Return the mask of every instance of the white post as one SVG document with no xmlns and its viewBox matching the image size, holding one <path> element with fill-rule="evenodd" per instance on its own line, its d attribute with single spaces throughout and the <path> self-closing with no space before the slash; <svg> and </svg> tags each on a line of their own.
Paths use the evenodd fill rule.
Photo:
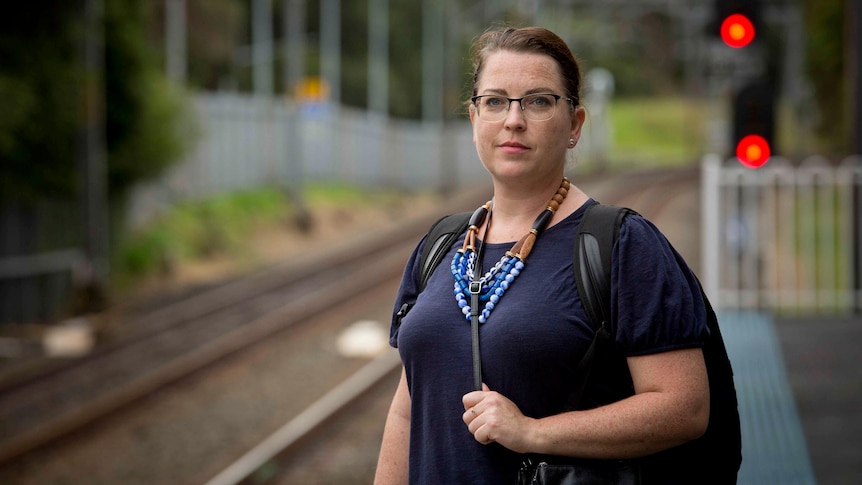
<svg viewBox="0 0 862 485">
<path fill-rule="evenodd" d="M 717 310 L 721 307 L 720 290 L 720 234 L 719 229 L 721 224 L 720 207 L 721 158 L 715 154 L 708 154 L 703 157 L 701 176 L 701 198 L 702 249 L 701 253 L 703 274 L 702 283 L 706 294 Z"/>
</svg>

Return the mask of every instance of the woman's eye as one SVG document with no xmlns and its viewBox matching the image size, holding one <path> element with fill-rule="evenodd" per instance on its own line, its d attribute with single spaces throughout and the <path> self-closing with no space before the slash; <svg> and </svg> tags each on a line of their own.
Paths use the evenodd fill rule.
<svg viewBox="0 0 862 485">
<path fill-rule="evenodd" d="M 550 103 L 548 97 L 542 96 L 536 96 L 529 100 L 528 103 L 534 105 L 538 107 L 547 107 Z"/>
</svg>

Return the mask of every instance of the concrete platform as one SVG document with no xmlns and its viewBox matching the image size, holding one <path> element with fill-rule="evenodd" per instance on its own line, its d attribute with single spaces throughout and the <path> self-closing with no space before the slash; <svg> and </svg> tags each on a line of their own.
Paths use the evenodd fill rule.
<svg viewBox="0 0 862 485">
<path fill-rule="evenodd" d="M 739 476 L 739 484 L 859 484 L 857 463 L 862 454 L 862 318 L 776 319 L 767 313 L 743 312 L 720 312 L 719 318 L 729 355 L 733 363 L 742 425 L 743 463 Z"/>
<path fill-rule="evenodd" d="M 857 484 L 861 482 L 859 461 L 862 456 L 862 316 L 838 318 L 816 318 L 776 319 L 775 328 L 784 358 L 784 363 L 799 415 L 814 473 L 818 483 L 832 485 Z"/>
<path fill-rule="evenodd" d="M 738 399 L 742 436 L 743 463 L 739 473 L 739 484 L 787 484 L 814 485 L 815 480 L 805 440 L 772 318 L 768 314 L 749 312 L 723 312 L 718 315 L 728 353 L 734 368 L 734 377 Z"/>
</svg>

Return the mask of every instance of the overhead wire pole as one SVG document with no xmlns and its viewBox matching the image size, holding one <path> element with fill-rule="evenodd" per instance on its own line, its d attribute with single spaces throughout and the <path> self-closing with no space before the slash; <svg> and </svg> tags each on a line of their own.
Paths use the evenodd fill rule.
<svg viewBox="0 0 862 485">
<path fill-rule="evenodd" d="M 862 26 L 862 6 L 856 1 L 846 2 L 850 9 L 849 13 L 851 29 L 851 44 L 849 48 L 851 72 L 852 99 L 854 104 L 853 145 L 857 155 L 862 155 L 862 87 L 858 81 L 862 76 L 862 34 L 860 30 Z M 851 183 L 852 198 L 852 245 L 855 250 L 855 263 L 852 269 L 852 306 L 854 315 L 862 315 L 862 250 L 862 221 L 862 195 L 858 183 Z"/>
<path fill-rule="evenodd" d="M 305 75 L 306 49 L 305 39 L 306 31 L 306 0 L 283 0 L 285 40 L 284 49 L 286 53 L 283 64 L 286 89 L 290 96 L 290 91 L 300 82 Z"/>
<path fill-rule="evenodd" d="M 165 51 L 166 71 L 168 78 L 179 84 L 185 84 L 187 77 L 187 19 L 186 15 L 187 9 L 187 0 L 165 0 L 166 26 Z"/>
<path fill-rule="evenodd" d="M 331 103 L 336 106 L 340 104 L 341 94 L 340 90 L 341 70 L 340 62 L 341 52 L 341 37 L 340 33 L 341 25 L 340 19 L 341 15 L 340 0 L 322 0 L 320 18 L 321 24 L 320 28 L 321 34 L 321 74 L 328 85 Z"/>
<path fill-rule="evenodd" d="M 442 126 L 441 131 L 446 141 L 441 144 L 441 174 L 440 191 L 444 194 L 453 192 L 457 186 L 459 167 L 458 152 L 457 148 L 459 144 L 447 140 L 454 140 L 457 135 L 453 130 L 462 130 L 461 126 L 456 126 L 450 121 L 456 113 L 460 113 L 457 107 L 460 102 L 459 95 L 459 87 L 462 55 L 460 51 L 460 38 L 462 34 L 462 13 L 457 2 L 449 2 L 442 6 L 445 20 L 441 22 L 444 58 L 442 63 L 443 69 L 442 75 L 443 85 L 441 92 L 442 105 L 441 110 Z"/>
<path fill-rule="evenodd" d="M 388 115 L 389 72 L 389 17 L 388 13 L 389 5 L 389 0 L 369 0 L 369 36 L 368 43 L 369 47 L 368 58 L 368 107 L 370 111 L 386 116 Z"/>
<path fill-rule="evenodd" d="M 85 266 L 81 312 L 100 311 L 106 302 L 106 291 L 109 272 L 109 245 L 107 161 L 104 118 L 105 102 L 104 77 L 105 60 L 104 37 L 104 8 L 102 0 L 86 0 L 84 4 L 85 35 L 83 52 L 85 72 L 82 95 L 84 107 L 82 124 L 81 147 L 82 183 L 81 198 L 83 214 Z"/>
<path fill-rule="evenodd" d="M 278 180 L 281 171 L 274 147 L 276 135 L 273 133 L 275 125 L 274 119 L 275 115 L 273 103 L 274 89 L 274 65 L 273 17 L 272 0 L 252 0 L 251 28 L 252 32 L 252 75 L 254 98 L 253 103 L 260 103 L 263 121 L 259 126 L 262 143 L 262 161 L 271 179 Z"/>
<path fill-rule="evenodd" d="M 445 0 L 429 0 L 422 3 L 422 117 L 428 131 L 435 134 L 435 141 L 434 146 L 441 147 L 444 120 L 442 99 L 443 95 L 445 62 L 444 63 L 445 47 L 444 25 L 443 18 L 445 6 Z M 447 180 L 452 174 L 447 173 L 446 164 L 442 162 L 443 154 L 441 149 L 436 165 L 439 169 L 439 181 L 441 192 L 448 184 Z"/>
<path fill-rule="evenodd" d="M 301 129 L 303 123 L 299 100 L 291 94 L 305 75 L 305 39 L 306 23 L 305 0 L 283 0 L 285 42 L 284 49 L 285 55 L 283 63 L 286 97 L 291 115 L 287 125 L 287 159 L 285 163 L 286 177 L 285 190 L 288 198 L 296 209 L 294 216 L 295 221 L 300 230 L 307 231 L 311 229 L 311 218 L 301 194 L 302 188 L 304 155 L 303 140 Z"/>
<path fill-rule="evenodd" d="M 422 87 L 422 117 L 425 122 L 438 123 L 443 119 L 443 113 L 441 100 L 444 78 L 443 71 L 444 65 L 443 58 L 444 54 L 443 15 L 444 0 L 429 0 L 422 3 L 422 62 L 423 78 Z"/>
<path fill-rule="evenodd" d="M 285 88 L 289 91 L 295 88 L 305 75 L 305 55 L 306 15 L 305 0 L 283 0 L 285 40 L 285 49 L 286 55 L 284 61 Z"/>
<path fill-rule="evenodd" d="M 252 48 L 253 70 L 253 88 L 256 95 L 273 96 L 273 63 L 272 0 L 252 0 Z"/>
<path fill-rule="evenodd" d="M 387 183 L 397 186 L 397 180 L 402 171 L 391 165 L 390 146 L 388 134 L 389 96 L 389 0 L 369 0 L 368 9 L 368 78 L 367 89 L 368 105 L 367 110 L 369 124 L 375 129 L 379 130 L 380 135 L 374 137 L 377 150 L 377 156 L 380 161 L 383 175 Z"/>
<path fill-rule="evenodd" d="M 321 0 L 320 5 L 320 71 L 328 91 L 328 105 L 324 112 L 324 123 L 328 125 L 331 133 L 340 134 L 342 130 L 340 113 L 341 91 L 341 8 L 340 0 Z M 326 144 L 321 162 L 337 170 L 336 165 L 343 162 L 346 148 L 344 142 L 335 144 Z"/>
</svg>

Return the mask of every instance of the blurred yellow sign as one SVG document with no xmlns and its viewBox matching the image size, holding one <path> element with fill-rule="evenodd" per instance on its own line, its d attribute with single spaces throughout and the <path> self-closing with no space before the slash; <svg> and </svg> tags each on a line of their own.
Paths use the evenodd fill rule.
<svg viewBox="0 0 862 485">
<path fill-rule="evenodd" d="M 330 89 L 326 81 L 319 77 L 308 77 L 297 83 L 294 89 L 294 96 L 298 101 L 305 102 L 323 101 L 329 98 L 330 94 Z"/>
</svg>

